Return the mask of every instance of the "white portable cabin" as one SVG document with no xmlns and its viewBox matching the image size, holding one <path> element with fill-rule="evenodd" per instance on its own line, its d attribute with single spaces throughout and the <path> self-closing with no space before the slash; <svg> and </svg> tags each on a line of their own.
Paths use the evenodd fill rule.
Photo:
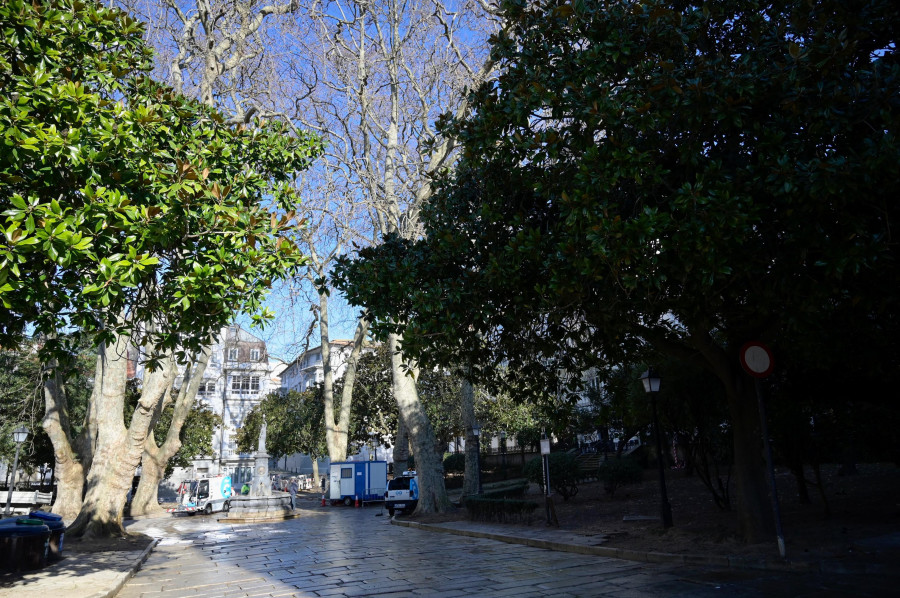
<svg viewBox="0 0 900 598">
<path fill-rule="evenodd" d="M 383 500 L 387 484 L 387 461 L 361 461 L 357 462 L 350 461 L 330 463 L 330 477 L 329 498 L 332 504 L 343 501 L 345 505 L 350 505 L 356 500 L 364 502 Z"/>
</svg>

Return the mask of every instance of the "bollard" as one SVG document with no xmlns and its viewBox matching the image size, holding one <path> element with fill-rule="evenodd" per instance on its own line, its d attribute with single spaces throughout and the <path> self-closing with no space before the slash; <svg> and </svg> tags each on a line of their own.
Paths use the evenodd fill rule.
<svg viewBox="0 0 900 598">
<path fill-rule="evenodd" d="M 355 495 L 355 507 L 358 508 L 360 507 L 360 503 L 358 495 Z"/>
<path fill-rule="evenodd" d="M 321 506 L 326 506 L 326 501 L 325 494 L 323 493 L 321 502 Z"/>
</svg>

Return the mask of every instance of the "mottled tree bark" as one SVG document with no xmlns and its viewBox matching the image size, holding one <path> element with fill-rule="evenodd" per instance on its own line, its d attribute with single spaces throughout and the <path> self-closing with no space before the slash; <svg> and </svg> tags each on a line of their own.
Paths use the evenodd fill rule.
<svg viewBox="0 0 900 598">
<path fill-rule="evenodd" d="M 418 505 L 415 512 L 420 514 L 446 512 L 452 508 L 444 483 L 442 457 L 436 450 L 435 436 L 432 427 L 416 390 L 415 369 L 404 362 L 402 354 L 398 351 L 399 337 L 392 333 L 389 337 L 393 378 L 393 392 L 398 405 L 399 413 L 407 428 L 415 456 L 419 488 Z"/>
<path fill-rule="evenodd" d="M 45 402 L 45 414 L 42 425 L 53 445 L 55 460 L 54 474 L 57 479 L 57 494 L 53 506 L 53 512 L 61 516 L 66 522 L 74 520 L 81 508 L 84 485 L 84 470 L 70 437 L 71 430 L 66 395 L 54 362 L 44 381 L 43 386 Z"/>
<path fill-rule="evenodd" d="M 86 491 L 80 512 L 67 532 L 75 536 L 102 537 L 125 535 L 122 518 L 126 496 L 136 469 L 139 464 L 156 410 L 174 380 L 175 366 L 171 358 L 163 359 L 160 368 L 146 375 L 142 392 L 128 428 L 124 426 L 124 411 L 127 365 L 128 337 L 117 337 L 113 343 L 101 346 L 91 407 L 97 423 L 97 434 L 94 444 L 93 459 L 86 478 Z"/>
<path fill-rule="evenodd" d="M 146 441 L 141 461 L 142 473 L 138 487 L 132 500 L 131 515 L 145 515 L 164 512 L 158 501 L 158 488 L 168 463 L 181 447 L 180 435 L 184 424 L 192 409 L 211 354 L 211 346 L 207 345 L 194 362 L 185 369 L 184 378 L 175 400 L 173 417 L 166 437 L 160 445 L 156 444 L 154 433 L 151 431 Z M 168 405 L 169 401 L 164 399 L 160 404 L 151 426 L 155 426 L 159 416 Z"/>
</svg>

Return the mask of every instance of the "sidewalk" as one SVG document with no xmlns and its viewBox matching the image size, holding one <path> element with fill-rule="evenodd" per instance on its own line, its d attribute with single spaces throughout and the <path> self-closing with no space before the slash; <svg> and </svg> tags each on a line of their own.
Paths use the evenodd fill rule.
<svg viewBox="0 0 900 598">
<path fill-rule="evenodd" d="M 822 561 L 805 561 L 801 559 L 760 561 L 716 555 L 688 555 L 626 550 L 603 546 L 603 536 L 584 536 L 538 524 L 530 526 L 491 524 L 467 521 L 426 524 L 394 518 L 391 524 L 434 532 L 476 537 L 552 550 L 645 562 L 676 563 L 699 567 L 808 573 L 820 572 L 888 578 L 900 579 L 896 565 L 900 560 L 900 534 L 892 534 L 858 543 L 857 550 L 845 558 Z M 36 571 L 17 576 L 7 575 L 0 576 L 0 597 L 18 597 L 113 598 L 132 575 L 140 568 L 154 547 L 155 542 L 143 551 L 132 551 L 68 554 L 63 560 Z"/>
<path fill-rule="evenodd" d="M 64 550 L 62 559 L 39 570 L 16 575 L 10 574 L 0 575 L 0 597 L 35 597 L 52 598 L 56 597 L 71 598 L 113 598 L 128 580 L 140 567 L 148 557 L 156 543 L 155 541 L 142 551 L 99 552 L 89 553 L 68 553 Z"/>
<path fill-rule="evenodd" d="M 604 536 L 586 536 L 538 524 L 530 526 L 495 524 L 467 521 L 460 521 L 426 524 L 394 518 L 392 524 L 436 532 L 483 538 L 545 549 L 643 562 L 673 563 L 697 566 L 751 570 L 781 571 L 802 573 L 821 572 L 854 575 L 876 575 L 884 577 L 895 577 L 900 583 L 900 569 L 896 566 L 900 561 L 900 532 L 858 542 L 853 547 L 856 551 L 840 559 L 812 560 L 789 556 L 785 561 L 778 558 L 762 560 L 722 555 L 698 555 L 640 551 L 603 546 Z"/>
</svg>

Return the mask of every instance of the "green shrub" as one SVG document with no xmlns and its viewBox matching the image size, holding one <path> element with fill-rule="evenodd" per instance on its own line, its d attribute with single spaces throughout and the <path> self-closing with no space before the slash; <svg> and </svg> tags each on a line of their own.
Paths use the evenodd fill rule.
<svg viewBox="0 0 900 598">
<path fill-rule="evenodd" d="M 517 482 L 512 484 L 485 492 L 480 495 L 482 498 L 495 499 L 510 499 L 524 496 L 526 490 L 528 485 L 527 482 Z"/>
<path fill-rule="evenodd" d="M 523 523 L 530 524 L 534 512 L 539 505 L 534 502 L 521 500 L 495 499 L 471 496 L 464 503 L 470 520 L 477 521 L 507 523 Z"/>
<path fill-rule="evenodd" d="M 460 453 L 455 453 L 447 456 L 443 461 L 443 467 L 445 474 L 450 473 L 462 473 L 465 469 L 465 455 Z"/>
<path fill-rule="evenodd" d="M 551 453 L 548 457 L 550 473 L 550 481 L 551 489 L 562 496 L 565 501 L 576 495 L 578 491 L 578 484 L 581 477 L 580 467 L 574 455 L 567 453 Z M 541 489 L 545 492 L 541 457 L 535 457 L 526 464 L 524 470 L 525 477 L 530 481 L 540 485 Z"/>
<path fill-rule="evenodd" d="M 611 496 L 613 496 L 617 488 L 622 485 L 639 483 L 643 475 L 643 469 L 637 461 L 629 458 L 615 458 L 601 463 L 599 469 L 599 478 L 604 484 L 605 491 Z"/>
</svg>

